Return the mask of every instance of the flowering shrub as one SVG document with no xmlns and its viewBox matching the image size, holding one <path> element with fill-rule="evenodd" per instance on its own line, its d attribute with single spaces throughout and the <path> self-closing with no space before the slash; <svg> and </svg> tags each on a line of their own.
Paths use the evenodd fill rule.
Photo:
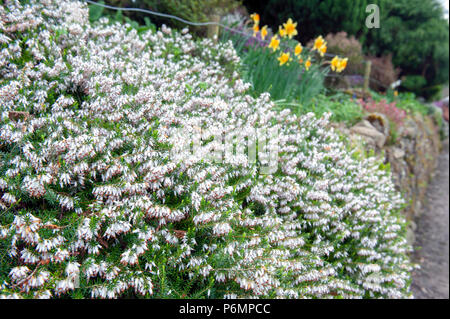
<svg viewBox="0 0 450 319">
<path fill-rule="evenodd" d="M 312 114 L 298 117 L 286 110 L 276 113 L 267 93 L 255 98 L 245 93 L 249 85 L 240 80 L 236 72 L 228 72 L 223 66 L 240 61 L 230 43 L 216 45 L 208 39 L 194 42 L 188 32 L 178 33 L 167 28 L 139 33 L 129 25 L 111 24 L 105 18 L 90 26 L 86 4 L 74 1 L 32 0 L 26 5 L 10 0 L 0 10 L 0 106 L 0 244 L 2 257 L 0 263 L 0 295 L 4 298 L 89 297 L 93 298 L 144 297 L 212 297 L 345 298 L 377 297 L 398 298 L 411 297 L 409 287 L 411 266 L 407 254 L 410 249 L 406 242 L 404 219 L 400 213 L 403 201 L 391 182 L 390 175 L 375 158 L 360 158 L 328 125 L 328 115 L 318 119 Z M 221 147 L 211 138 L 239 131 L 248 139 L 254 127 L 279 130 L 277 138 L 261 148 L 266 150 L 277 145 L 279 153 L 276 172 L 261 174 L 267 159 L 261 156 L 255 164 L 242 155 L 230 154 L 224 162 L 212 161 L 208 155 Z M 178 134 L 180 127 L 186 132 L 202 132 L 202 153 L 191 154 L 189 135 Z"/>
<path fill-rule="evenodd" d="M 406 115 L 406 111 L 397 107 L 395 102 L 388 103 L 385 99 L 381 99 L 380 101 L 376 101 L 372 99 L 365 101 L 360 99 L 360 102 L 365 110 L 369 112 L 376 112 L 381 113 L 387 116 L 387 118 L 398 126 L 401 126 Z"/>
</svg>

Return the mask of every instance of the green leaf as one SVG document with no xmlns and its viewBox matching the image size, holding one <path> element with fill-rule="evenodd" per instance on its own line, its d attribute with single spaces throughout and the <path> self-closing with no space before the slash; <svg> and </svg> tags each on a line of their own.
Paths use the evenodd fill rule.
<svg viewBox="0 0 450 319">
<path fill-rule="evenodd" d="M 89 20 L 92 22 L 96 21 L 100 19 L 103 13 L 104 9 L 104 7 L 98 5 L 94 5 L 92 4 L 88 6 L 89 8 Z M 100 1 L 97 3 L 104 4 L 104 1 Z"/>
</svg>

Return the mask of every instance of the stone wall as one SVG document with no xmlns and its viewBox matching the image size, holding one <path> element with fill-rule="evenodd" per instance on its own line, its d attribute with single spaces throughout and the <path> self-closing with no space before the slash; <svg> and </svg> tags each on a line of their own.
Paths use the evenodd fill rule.
<svg viewBox="0 0 450 319">
<path fill-rule="evenodd" d="M 405 119 L 405 124 L 399 131 L 401 134 L 394 145 L 386 147 L 386 159 L 391 164 L 391 168 L 394 183 L 407 199 L 411 199 L 411 204 L 405 212 L 409 221 L 422 211 L 421 203 L 424 201 L 427 187 L 429 182 L 434 175 L 437 164 L 437 160 L 442 147 L 438 125 L 429 117 L 416 116 Z"/>
<path fill-rule="evenodd" d="M 382 114 L 371 113 L 363 121 L 350 128 L 340 125 L 334 126 L 348 136 L 352 144 L 365 150 L 373 150 L 376 156 L 382 157 L 385 163 L 390 163 L 393 181 L 399 191 L 403 194 L 405 199 L 410 201 L 404 212 L 409 222 L 408 239 L 412 245 L 414 241 L 414 233 L 416 226 L 413 219 L 422 212 L 422 204 L 425 199 L 427 185 L 434 176 L 438 157 L 442 147 L 439 126 L 432 117 L 417 115 L 410 115 L 405 118 L 402 126 L 397 129 L 398 135 L 393 142 L 389 134 L 389 122 Z"/>
</svg>

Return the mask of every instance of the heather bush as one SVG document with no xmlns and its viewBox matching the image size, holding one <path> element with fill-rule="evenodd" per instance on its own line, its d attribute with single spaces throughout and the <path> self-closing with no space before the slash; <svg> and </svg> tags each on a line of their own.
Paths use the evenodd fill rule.
<svg viewBox="0 0 450 319">
<path fill-rule="evenodd" d="M 247 94 L 249 86 L 228 66 L 240 63 L 231 43 L 216 44 L 207 39 L 194 41 L 187 31 L 179 33 L 167 28 L 139 32 L 129 24 L 111 23 L 105 18 L 89 25 L 87 5 L 78 1 L 33 0 L 23 3 L 8 0 L 0 9 L 0 248 L 0 297 L 5 298 L 47 298 L 56 297 L 85 298 L 151 297 L 162 298 L 211 297 L 344 298 L 411 298 L 409 250 L 405 237 L 405 221 L 400 212 L 404 202 L 394 188 L 389 171 L 374 157 L 360 157 L 329 125 L 329 113 L 318 119 L 311 113 L 299 117 L 287 110 L 276 111 L 268 93 L 253 97 Z M 257 162 L 232 151 L 218 162 L 210 154 L 225 153 L 219 137 L 241 132 L 243 140 L 251 139 L 255 128 L 279 132 L 268 144 L 259 143 Z M 270 158 L 265 154 L 277 148 L 276 171 L 263 172 Z M 193 152 L 191 146 L 196 140 L 202 145 Z"/>
</svg>

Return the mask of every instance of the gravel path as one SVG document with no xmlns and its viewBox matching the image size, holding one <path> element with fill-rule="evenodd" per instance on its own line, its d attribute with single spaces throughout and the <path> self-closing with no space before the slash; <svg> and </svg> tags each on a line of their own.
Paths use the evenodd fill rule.
<svg viewBox="0 0 450 319">
<path fill-rule="evenodd" d="M 423 214 L 415 220 L 417 225 L 415 248 L 416 250 L 413 257 L 415 262 L 420 263 L 421 269 L 415 271 L 413 275 L 412 290 L 415 298 L 422 299 L 449 299 L 449 144 L 447 139 L 444 144 L 444 148 L 439 158 L 439 165 L 434 178 L 431 182 L 427 190 L 427 201 L 424 205 Z"/>
</svg>

